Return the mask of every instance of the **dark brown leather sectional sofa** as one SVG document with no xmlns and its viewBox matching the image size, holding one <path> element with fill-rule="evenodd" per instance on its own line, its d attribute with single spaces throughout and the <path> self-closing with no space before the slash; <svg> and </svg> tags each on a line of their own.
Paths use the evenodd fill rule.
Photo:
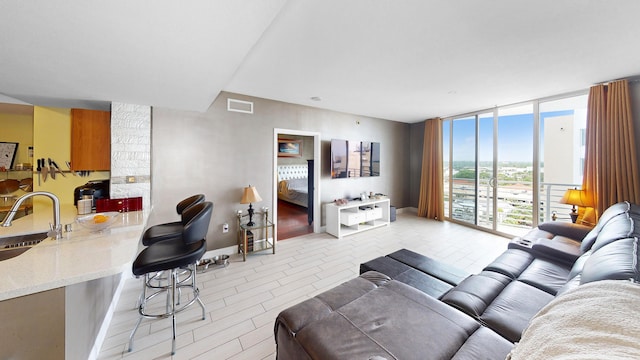
<svg viewBox="0 0 640 360">
<path fill-rule="evenodd" d="M 450 265 L 444 264 L 408 250 L 402 250 L 361 264 L 361 276 L 281 312 L 275 322 L 277 359 L 505 359 L 518 341 L 534 316 L 552 301 L 585 284 L 605 280 L 640 282 L 640 255 L 638 251 L 638 236 L 640 232 L 640 206 L 622 202 L 608 208 L 593 229 L 566 223 L 544 223 L 524 237 L 513 239 L 507 250 L 481 272 L 470 276 Z"/>
</svg>

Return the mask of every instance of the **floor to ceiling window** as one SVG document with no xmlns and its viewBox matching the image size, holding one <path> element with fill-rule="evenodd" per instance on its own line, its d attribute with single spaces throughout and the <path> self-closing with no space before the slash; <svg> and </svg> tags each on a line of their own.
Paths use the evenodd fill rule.
<svg viewBox="0 0 640 360">
<path fill-rule="evenodd" d="M 532 227 L 535 209 L 534 205 L 534 191 L 533 184 L 534 170 L 533 153 L 534 119 L 533 104 L 528 104 L 498 109 L 497 153 L 496 155 L 497 167 L 495 187 L 498 213 L 494 230 L 512 234 L 521 234 Z"/>
<path fill-rule="evenodd" d="M 568 188 L 579 187 L 584 159 L 584 132 L 586 115 L 586 95 L 563 98 L 536 101 L 447 119 L 443 121 L 443 170 L 445 216 L 453 220 L 466 223 L 495 232 L 516 235 L 522 234 L 542 221 L 549 221 L 555 215 L 561 222 L 568 218 L 568 207 L 558 202 Z"/>
<path fill-rule="evenodd" d="M 452 122 L 452 132 L 455 136 L 451 137 L 451 145 L 452 149 L 451 158 L 453 176 L 451 193 L 451 197 L 454 201 L 454 205 L 451 211 L 451 216 L 457 220 L 474 224 L 476 217 L 476 196 L 477 192 L 476 183 L 476 121 L 475 117 L 469 117 L 465 118 L 459 118 Z"/>
<path fill-rule="evenodd" d="M 443 152 L 442 150 L 443 158 L 443 182 L 444 214 L 445 218 L 451 218 L 450 205 L 450 188 L 451 172 L 450 152 L 451 148 L 450 141 L 451 143 L 450 131 L 452 120 L 443 120 L 442 126 L 443 128 Z"/>
<path fill-rule="evenodd" d="M 560 204 L 559 202 L 565 191 L 571 188 L 581 188 L 584 166 L 587 106 L 588 94 L 582 95 L 540 102 L 540 185 L 539 190 L 540 210 L 540 221 L 550 221 L 555 217 L 560 220 L 570 221 L 569 213 L 572 205 Z"/>
</svg>

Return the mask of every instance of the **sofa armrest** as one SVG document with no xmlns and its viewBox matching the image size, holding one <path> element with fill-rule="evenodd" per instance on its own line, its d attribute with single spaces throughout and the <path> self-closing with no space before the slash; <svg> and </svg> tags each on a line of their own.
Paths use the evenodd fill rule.
<svg viewBox="0 0 640 360">
<path fill-rule="evenodd" d="M 545 222 L 538 225 L 539 229 L 558 235 L 572 239 L 577 241 L 581 241 L 592 229 L 591 227 L 583 225 L 564 222 Z"/>
<path fill-rule="evenodd" d="M 532 251 L 546 257 L 552 258 L 571 265 L 581 256 L 580 243 L 572 239 L 557 235 L 552 239 L 538 239 L 532 246 Z"/>
</svg>

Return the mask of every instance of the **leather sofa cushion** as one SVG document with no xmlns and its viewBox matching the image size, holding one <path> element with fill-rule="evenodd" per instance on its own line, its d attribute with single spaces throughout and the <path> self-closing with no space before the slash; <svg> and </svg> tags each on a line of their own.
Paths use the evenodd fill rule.
<svg viewBox="0 0 640 360">
<path fill-rule="evenodd" d="M 591 249 L 595 252 L 599 249 L 617 240 L 629 237 L 633 234 L 634 228 L 633 220 L 625 213 L 616 216 L 608 221 L 607 226 L 603 227 L 599 233 Z"/>
<path fill-rule="evenodd" d="M 492 358 L 505 358 L 513 345 L 488 329 L 484 329 L 475 320 L 416 289 L 393 280 L 382 286 L 378 287 L 357 298 L 323 318 L 308 324 L 295 334 L 295 340 L 310 358 L 319 359 L 399 359 L 422 358 L 447 359 L 453 358 L 470 359 L 487 353 L 487 346 L 491 346 Z"/>
<path fill-rule="evenodd" d="M 414 287 L 435 298 L 439 298 L 454 287 L 452 285 L 421 271 L 415 269 L 403 263 L 389 257 L 383 256 L 364 263 L 360 265 L 360 275 L 370 271 L 376 271 L 387 275 L 391 278 Z"/>
<path fill-rule="evenodd" d="M 406 249 L 402 249 L 387 255 L 389 257 L 405 264 L 420 271 L 428 274 L 454 286 L 458 284 L 470 275 L 470 274 L 465 271 L 453 266 L 425 256 Z"/>
<path fill-rule="evenodd" d="M 591 249 L 599 233 L 609 220 L 619 215 L 630 211 L 631 207 L 630 203 L 626 202 L 621 202 L 611 206 L 604 211 L 598 220 L 598 222 L 594 228 L 586 235 L 582 241 L 581 246 L 581 252 L 584 253 Z"/>
<path fill-rule="evenodd" d="M 581 281 L 581 275 L 579 274 L 576 276 L 571 278 L 562 288 L 557 291 L 556 297 L 558 297 L 563 294 L 570 290 L 571 290 L 579 286 Z"/>
<path fill-rule="evenodd" d="M 453 360 L 466 360 L 489 359 L 504 359 L 503 354 L 507 347 L 512 347 L 513 345 L 495 332 L 483 326 L 482 326 L 472 334 L 458 351 L 452 359 Z"/>
<path fill-rule="evenodd" d="M 534 242 L 538 239 L 550 239 L 554 237 L 554 233 L 546 230 L 541 229 L 540 227 L 536 227 L 536 228 L 531 229 L 528 233 L 522 236 L 523 239 L 528 240 Z"/>
<path fill-rule="evenodd" d="M 443 296 L 442 301 L 458 309 L 475 318 L 511 342 L 516 342 L 532 317 L 545 305 L 552 300 L 554 296 L 542 290 L 522 282 L 513 280 L 501 274 L 490 271 L 484 271 L 479 274 L 470 277 Z"/>
<path fill-rule="evenodd" d="M 553 234 L 550 238 L 557 235 L 569 238 L 580 242 L 593 228 L 584 225 L 571 223 L 550 221 L 552 222 L 546 222 L 539 224 L 538 228 L 549 233 Z"/>
<path fill-rule="evenodd" d="M 484 269 L 485 270 L 497 272 L 505 275 L 513 279 L 517 279 L 520 274 L 529 266 L 534 259 L 533 255 L 526 251 L 518 249 L 508 249 L 503 253 Z"/>
<path fill-rule="evenodd" d="M 557 291 L 566 283 L 569 277 L 570 269 L 568 266 L 540 259 L 535 259 L 521 274 L 518 278 L 518 280 L 542 290 L 552 295 L 556 295 Z"/>
<path fill-rule="evenodd" d="M 442 301 L 460 310 L 477 319 L 479 319 L 486 309 L 513 279 L 499 273 L 488 271 L 484 271 L 479 274 L 475 275 L 468 278 L 442 297 Z"/>
<path fill-rule="evenodd" d="M 411 268 L 407 265 L 385 256 L 382 256 L 361 264 L 360 265 L 360 275 L 361 275 L 369 271 L 376 271 L 386 275 L 393 279 L 404 272 Z"/>
<path fill-rule="evenodd" d="M 580 250 L 580 242 L 564 236 L 557 235 L 550 239 L 539 239 L 532 245 L 531 250 L 534 254 L 571 265 L 576 261 L 578 257 L 582 254 Z"/>
<path fill-rule="evenodd" d="M 591 255 L 593 251 L 589 250 L 578 258 L 574 263 L 571 270 L 569 276 L 568 274 L 568 279 L 571 279 L 581 274 L 582 271 L 585 263 Z"/>
<path fill-rule="evenodd" d="M 493 330 L 512 342 L 517 342 L 520 338 L 524 329 L 526 328 L 531 318 L 541 309 L 547 304 L 554 299 L 554 296 L 539 289 L 519 281 L 513 281 L 499 294 L 480 317 L 481 321 Z"/>
<path fill-rule="evenodd" d="M 640 270 L 639 266 L 640 256 L 638 252 L 638 239 L 634 237 L 619 240 L 612 242 L 592 253 L 585 262 L 581 274 L 581 284 L 602 280 L 625 280 L 630 279 L 636 282 L 640 282 Z"/>
</svg>

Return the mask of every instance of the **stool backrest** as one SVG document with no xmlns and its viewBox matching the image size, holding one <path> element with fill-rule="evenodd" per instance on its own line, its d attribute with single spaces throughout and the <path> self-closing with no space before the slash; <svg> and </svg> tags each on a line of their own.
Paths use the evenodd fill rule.
<svg viewBox="0 0 640 360">
<path fill-rule="evenodd" d="M 188 208 L 194 205 L 201 203 L 205 200 L 205 195 L 203 194 L 198 194 L 191 196 L 179 202 L 176 206 L 176 212 L 180 215 Z"/>
<path fill-rule="evenodd" d="M 186 209 L 182 214 L 182 218 L 184 226 L 182 234 L 182 238 L 185 243 L 188 244 L 205 239 L 207 234 L 210 222 L 212 216 L 213 204 L 212 202 L 202 202 Z"/>
</svg>

